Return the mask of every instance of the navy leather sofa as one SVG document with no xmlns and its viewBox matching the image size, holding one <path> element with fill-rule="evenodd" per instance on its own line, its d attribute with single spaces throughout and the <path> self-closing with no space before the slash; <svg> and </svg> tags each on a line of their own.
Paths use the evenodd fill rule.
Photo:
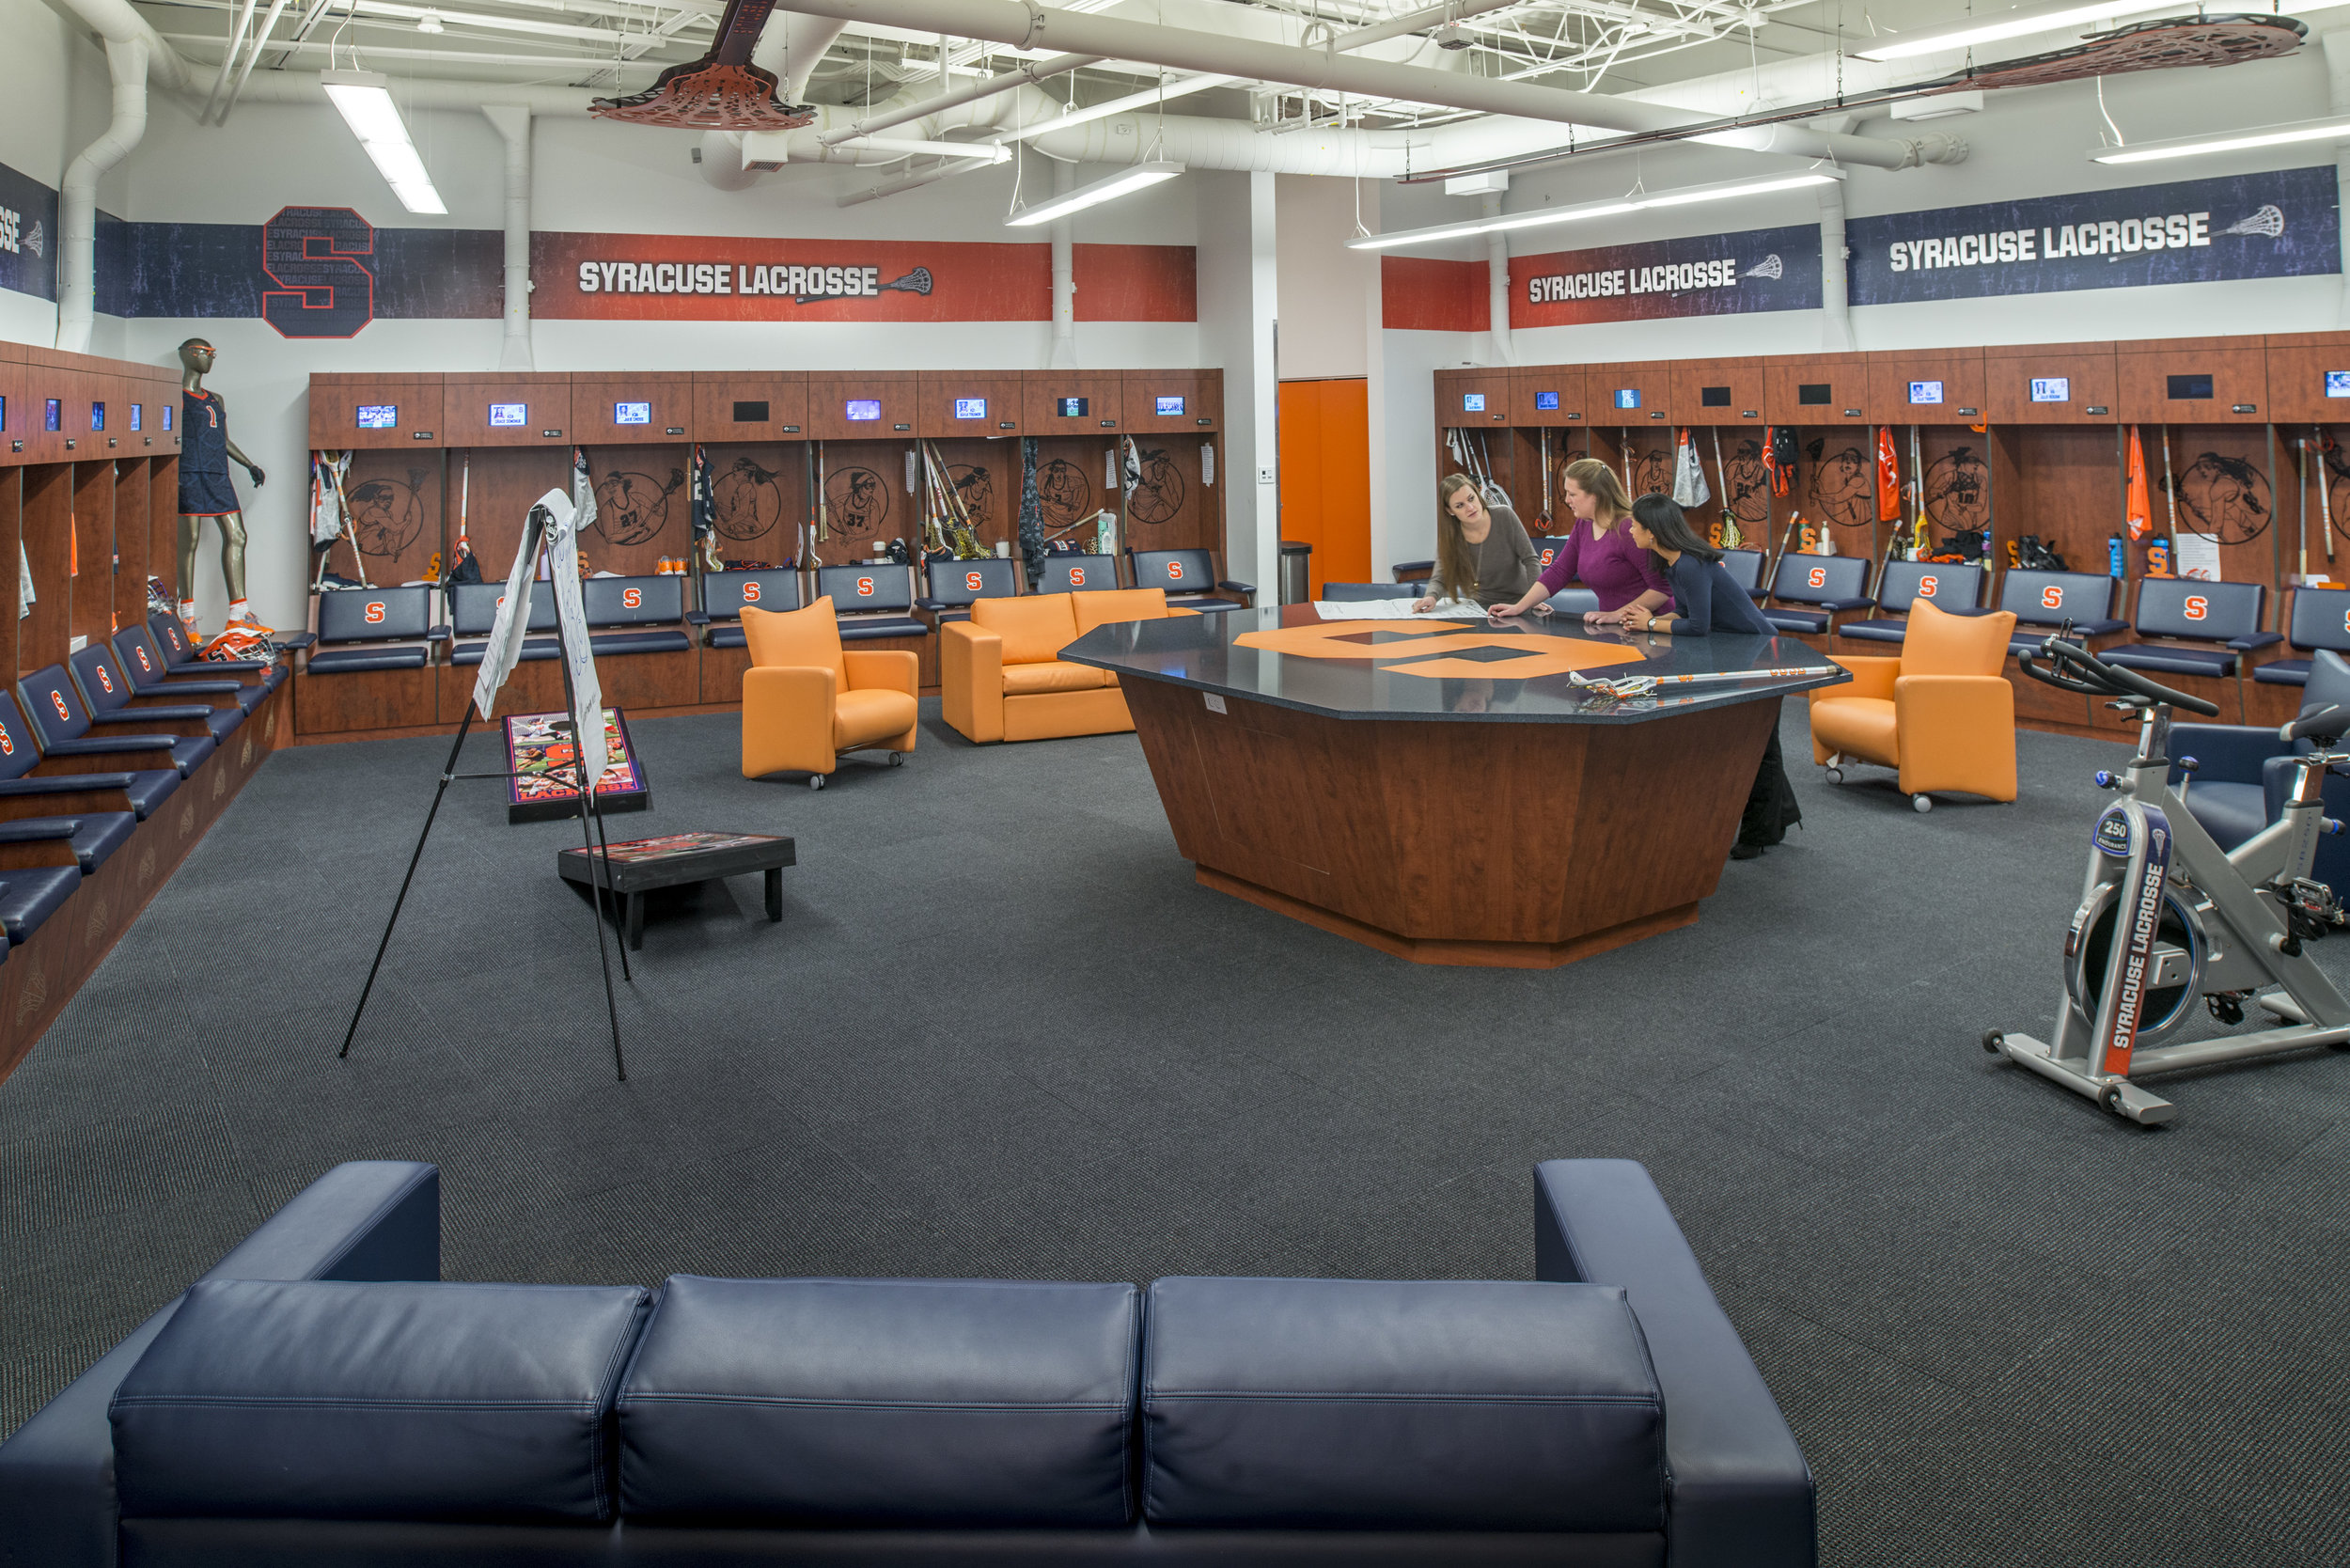
<svg viewBox="0 0 2350 1568">
<path fill-rule="evenodd" d="M 266 1568 L 300 1564 L 880 1563 L 1555 1564 L 1703 1568 L 1796 1568 L 1815 1562 L 1812 1482 L 1791 1435 L 1643 1168 L 1625 1161 L 1556 1161 L 1537 1168 L 1537 1282 L 1171 1278 L 1149 1286 L 960 1280 L 670 1278 L 663 1288 L 438 1283 L 438 1175 L 431 1166 L 370 1161 L 333 1169 L 0 1445 L 0 1563 L 9 1568 Z"/>
</svg>

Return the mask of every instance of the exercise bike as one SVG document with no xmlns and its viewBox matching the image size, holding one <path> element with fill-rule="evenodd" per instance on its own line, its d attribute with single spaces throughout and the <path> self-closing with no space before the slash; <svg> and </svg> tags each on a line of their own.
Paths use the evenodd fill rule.
<svg viewBox="0 0 2350 1568">
<path fill-rule="evenodd" d="M 2064 942 L 2064 987 L 2053 1043 L 1993 1029 L 1981 1043 L 2142 1125 L 2170 1121 L 2177 1107 L 2140 1086 L 2138 1077 L 2350 1042 L 2350 1004 L 2307 954 L 2306 946 L 2343 920 L 2334 891 L 2310 877 L 2318 837 L 2342 832 L 2342 823 L 2323 817 L 2320 789 L 2327 766 L 2350 761 L 2350 753 L 2333 749 L 2350 727 L 2350 707 L 2333 707 L 2297 719 L 2278 731 L 2283 743 L 2311 737 L 2319 749 L 2299 759 L 2292 793 L 2279 819 L 2232 851 L 2222 851 L 2186 807 L 2196 765 L 2191 758 L 2178 763 L 2187 778 L 2174 791 L 2170 782 L 2172 708 L 2217 717 L 2217 706 L 2097 658 L 2060 633 L 2018 658 L 2027 676 L 2067 691 L 2108 699 L 2112 709 L 2139 714 L 2138 753 L 2122 772 L 2098 771 L 2095 782 L 2121 796 L 2094 823 L 2086 883 Z M 2248 1001 L 2273 1016 L 2277 1026 L 2232 1038 L 2162 1044 L 2190 1020 L 2198 1000 L 2224 1026 L 2242 1022 Z"/>
</svg>

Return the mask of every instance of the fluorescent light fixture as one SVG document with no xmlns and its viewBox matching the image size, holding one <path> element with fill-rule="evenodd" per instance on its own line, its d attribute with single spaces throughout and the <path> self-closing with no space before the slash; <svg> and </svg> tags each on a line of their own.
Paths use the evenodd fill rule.
<svg viewBox="0 0 2350 1568">
<path fill-rule="evenodd" d="M 1857 57 L 1873 61 L 1887 61 L 1953 50 L 2152 11 L 2193 8 L 2175 0 L 2060 0 L 2055 4 L 2045 4 L 1913 31 L 1881 36 L 1852 51 Z"/>
<path fill-rule="evenodd" d="M 417 153 L 406 127 L 387 89 L 385 75 L 374 71 L 333 71 L 321 73 L 323 89 L 404 208 L 412 213 L 445 214 L 446 210 Z"/>
<path fill-rule="evenodd" d="M 1034 206 L 1026 208 L 1006 220 L 1007 227 L 1027 227 L 1044 224 L 1185 173 L 1185 165 L 1166 160 L 1140 163 L 1110 177 L 1080 187 Z"/>
<path fill-rule="evenodd" d="M 2310 141 L 2350 140 L 2350 116 L 2337 116 L 2249 129 L 2244 131 L 2170 139 L 2131 146 L 2102 149 L 2088 155 L 2091 161 L 2102 164 L 2123 165 L 2256 149 Z"/>
<path fill-rule="evenodd" d="M 1820 168 L 1791 176 L 1721 182 L 1654 194 L 1644 193 L 1615 199 L 1348 240 L 1348 249 L 1375 250 L 1431 243 L 1460 238 L 1566 224 L 1656 208 L 1668 208 L 1826 184 L 1845 178 L 1841 169 Z"/>
</svg>

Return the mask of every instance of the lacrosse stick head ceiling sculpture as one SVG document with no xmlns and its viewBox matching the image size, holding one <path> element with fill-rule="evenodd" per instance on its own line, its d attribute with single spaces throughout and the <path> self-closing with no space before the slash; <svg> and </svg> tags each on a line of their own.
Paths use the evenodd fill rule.
<svg viewBox="0 0 2350 1568">
<path fill-rule="evenodd" d="M 700 59 L 666 69 L 647 90 L 619 98 L 593 100 L 590 112 L 601 118 L 638 124 L 703 130 L 776 131 L 800 128 L 814 121 L 815 108 L 781 102 L 776 75 L 752 63 L 751 53 L 774 8 L 774 0 L 728 0 L 712 51 Z"/>
</svg>

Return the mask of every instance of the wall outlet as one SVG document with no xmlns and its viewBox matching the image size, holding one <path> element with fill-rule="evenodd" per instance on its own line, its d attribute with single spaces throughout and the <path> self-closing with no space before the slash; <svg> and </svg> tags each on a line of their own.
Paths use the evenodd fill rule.
<svg viewBox="0 0 2350 1568">
<path fill-rule="evenodd" d="M 1261 485 L 1271 485 L 1277 482 L 1276 468 L 1271 465 L 1260 465 L 1258 472 L 1258 483 Z"/>
</svg>

